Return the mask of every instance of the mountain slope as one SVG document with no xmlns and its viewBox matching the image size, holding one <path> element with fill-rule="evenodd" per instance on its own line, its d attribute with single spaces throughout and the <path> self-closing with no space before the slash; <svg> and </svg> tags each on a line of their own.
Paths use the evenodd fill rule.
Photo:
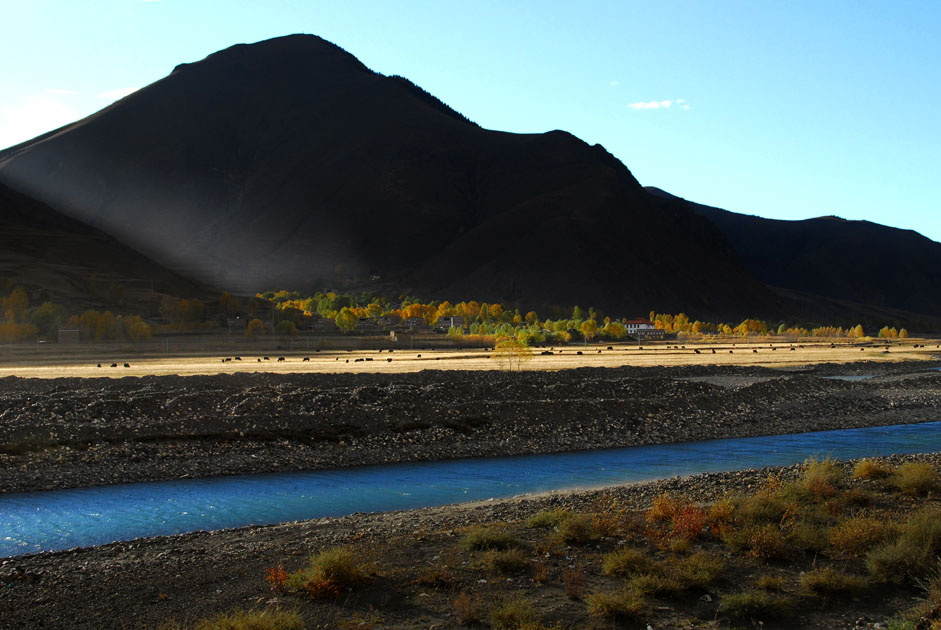
<svg viewBox="0 0 941 630">
<path fill-rule="evenodd" d="M 732 212 L 683 200 L 691 210 L 713 222 L 733 245 L 743 265 L 762 281 L 794 298 L 816 296 L 823 300 L 849 301 L 875 309 L 895 309 L 941 317 L 941 245 L 911 230 L 902 230 L 865 221 L 852 221 L 830 216 L 797 221 L 774 220 Z M 647 187 L 652 194 L 670 200 L 680 199 L 659 189 Z"/>
<path fill-rule="evenodd" d="M 44 298 L 64 303 L 74 308 L 122 307 L 144 313 L 154 312 L 162 294 L 184 297 L 204 297 L 210 290 L 163 267 L 98 230 L 88 227 L 0 184 L 0 276 L 12 284 L 41 289 Z"/>
<path fill-rule="evenodd" d="M 716 228 L 680 203 L 649 196 L 626 168 L 600 146 L 590 146 L 565 132 L 523 135 L 483 130 L 401 77 L 377 75 L 341 49 L 317 37 L 297 35 L 227 49 L 196 63 L 178 66 L 172 74 L 88 118 L 0 153 L 0 180 L 108 233 L 179 271 L 232 289 L 251 290 L 276 287 L 317 288 L 325 285 L 415 291 L 427 296 L 511 301 L 535 306 L 589 304 L 621 313 L 644 313 L 650 308 L 687 311 L 702 318 L 773 314 L 783 308 L 779 300 L 739 265 L 734 250 Z"/>
</svg>

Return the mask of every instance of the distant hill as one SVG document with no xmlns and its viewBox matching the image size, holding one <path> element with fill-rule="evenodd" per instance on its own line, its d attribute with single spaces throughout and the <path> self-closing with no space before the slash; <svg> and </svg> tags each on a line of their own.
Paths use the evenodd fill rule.
<svg viewBox="0 0 941 630">
<path fill-rule="evenodd" d="M 799 302 L 835 317 L 843 310 L 861 311 L 873 317 L 912 319 L 921 314 L 941 318 L 941 245 L 913 231 L 898 229 L 866 221 L 852 221 L 830 216 L 795 221 L 777 220 L 742 214 L 683 200 L 691 210 L 713 222 L 733 245 L 744 267 L 782 295 Z M 670 200 L 681 199 L 657 188 L 647 187 L 652 194 Z"/>
<path fill-rule="evenodd" d="M 205 297 L 212 292 L 209 288 L 193 282 L 161 266 L 100 231 L 65 216 L 0 184 L 0 277 L 13 285 L 22 285 L 46 299 L 66 304 L 75 311 L 87 308 L 115 308 L 148 314 L 155 311 L 163 294 L 181 297 Z"/>
<path fill-rule="evenodd" d="M 120 240 L 180 274 L 227 289 L 248 292 L 275 288 L 365 290 L 438 298 L 500 301 L 554 314 L 547 306 L 591 305 L 617 316 L 684 311 L 694 318 L 735 321 L 744 317 L 934 322 L 940 328 L 937 245 L 912 233 L 899 235 L 879 226 L 847 227 L 846 222 L 822 218 L 801 227 L 708 209 L 640 186 L 628 169 L 599 145 L 591 146 L 568 133 L 518 134 L 485 130 L 407 79 L 375 73 L 341 48 L 312 35 L 294 35 L 226 49 L 195 63 L 180 65 L 168 76 L 85 119 L 0 152 L 0 181 Z"/>
<path fill-rule="evenodd" d="M 591 304 L 617 313 L 641 314 L 652 308 L 690 311 L 707 318 L 771 313 L 780 308 L 774 295 L 739 266 L 731 246 L 713 226 L 679 204 L 649 196 L 624 166 L 599 145 L 591 146 L 563 131 L 525 135 L 484 130 L 405 79 L 373 73 L 350 54 L 315 36 L 298 35 L 229 48 L 196 63 L 179 65 L 172 74 L 90 117 L 0 153 L 0 180 L 122 240 L 177 271 L 224 287 L 246 291 L 276 287 L 317 288 L 327 286 L 412 292 L 431 297 L 462 297 L 541 305 Z"/>
</svg>

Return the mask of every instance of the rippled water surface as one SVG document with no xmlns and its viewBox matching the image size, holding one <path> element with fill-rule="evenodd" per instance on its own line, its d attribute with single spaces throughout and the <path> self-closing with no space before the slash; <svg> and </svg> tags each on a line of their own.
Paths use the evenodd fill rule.
<svg viewBox="0 0 941 630">
<path fill-rule="evenodd" d="M 941 422 L 648 446 L 563 454 L 492 458 L 365 467 L 313 472 L 241 476 L 135 484 L 7 495 L 0 495 L 0 557 L 108 543 L 117 540 L 349 514 L 355 512 L 398 510 L 561 489 L 585 488 L 705 472 L 797 463 L 812 455 L 831 455 L 840 459 L 941 449 Z"/>
</svg>

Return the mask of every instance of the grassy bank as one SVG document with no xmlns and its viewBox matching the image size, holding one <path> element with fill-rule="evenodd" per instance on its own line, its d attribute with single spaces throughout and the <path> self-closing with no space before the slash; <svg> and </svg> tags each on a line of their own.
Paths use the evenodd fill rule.
<svg viewBox="0 0 941 630">
<path fill-rule="evenodd" d="M 262 576 L 270 593 L 254 610 L 232 611 L 191 623 L 168 622 L 167 628 L 280 628 L 487 627 L 505 629 L 646 627 L 663 628 L 818 628 L 849 627 L 861 617 L 895 630 L 941 627 L 941 506 L 937 465 L 916 461 L 895 467 L 882 460 L 863 460 L 851 466 L 824 459 L 807 461 L 799 471 L 773 473 L 750 489 L 701 504 L 679 493 L 658 495 L 644 511 L 601 496 L 587 509 L 550 508 L 523 518 L 484 522 L 445 530 L 414 530 L 378 540 L 372 536 L 341 546 L 316 548 L 301 557 L 287 555 Z"/>
</svg>

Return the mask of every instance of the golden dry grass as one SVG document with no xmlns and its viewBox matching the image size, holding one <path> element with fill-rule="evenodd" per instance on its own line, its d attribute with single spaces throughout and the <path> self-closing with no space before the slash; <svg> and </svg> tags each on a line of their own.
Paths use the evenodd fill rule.
<svg viewBox="0 0 941 630">
<path fill-rule="evenodd" d="M 32 356 L 20 347 L 8 352 L 0 347 L 0 377 L 15 376 L 34 378 L 79 377 L 83 378 L 158 375 L 206 375 L 230 373 L 399 373 L 426 370 L 497 370 L 501 367 L 489 357 L 490 353 L 484 349 L 397 350 L 392 353 L 375 350 L 284 351 L 241 347 L 228 355 L 216 354 L 209 356 L 178 355 L 138 357 L 133 352 L 104 347 L 96 359 L 94 346 L 83 344 L 73 351 L 64 349 Z M 785 342 L 771 343 L 743 343 L 730 341 L 713 343 L 676 343 L 612 344 L 601 344 L 555 348 L 552 356 L 539 355 L 540 349 L 534 349 L 534 358 L 523 366 L 523 370 L 558 370 L 582 367 L 608 367 L 632 366 L 645 367 L 698 365 L 749 365 L 769 367 L 790 367 L 830 362 L 927 360 L 931 357 L 930 351 L 912 348 L 912 343 L 892 347 L 888 353 L 880 346 L 861 348 L 848 344 L 831 348 L 829 342 L 806 342 L 799 345 Z M 233 356 L 241 351 L 242 361 L 222 362 L 224 356 Z M 119 368 L 109 368 L 111 362 L 118 362 Z M 277 356 L 285 356 L 285 362 L 277 362 Z M 269 356 L 271 360 L 258 362 L 264 356 Z M 128 361 L 130 368 L 119 367 Z M 97 368 L 99 360 L 104 367 Z"/>
</svg>

